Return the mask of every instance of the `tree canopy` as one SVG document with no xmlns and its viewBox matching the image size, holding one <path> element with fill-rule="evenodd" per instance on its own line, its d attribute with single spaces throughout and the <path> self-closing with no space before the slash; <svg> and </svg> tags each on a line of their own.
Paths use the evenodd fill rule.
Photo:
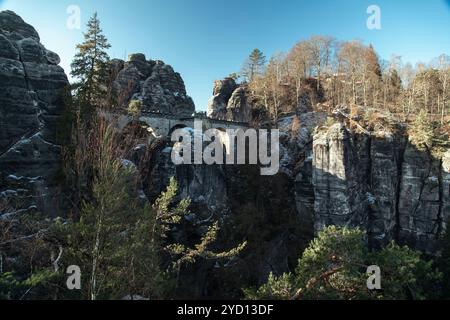
<svg viewBox="0 0 450 320">
<path fill-rule="evenodd" d="M 105 85 L 107 74 L 109 57 L 107 50 L 111 47 L 107 39 L 103 34 L 97 14 L 98 13 L 94 13 L 87 23 L 87 30 L 84 34 L 84 42 L 76 46 L 77 52 L 71 65 L 72 70 L 71 75 L 76 79 L 75 88 L 76 97 L 84 108 L 91 108 L 101 105 L 106 91 Z"/>
</svg>

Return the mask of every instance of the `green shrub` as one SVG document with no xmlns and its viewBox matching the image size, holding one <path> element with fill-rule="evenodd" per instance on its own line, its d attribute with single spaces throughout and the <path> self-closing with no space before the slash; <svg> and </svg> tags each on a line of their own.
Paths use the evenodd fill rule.
<svg viewBox="0 0 450 320">
<path fill-rule="evenodd" d="M 139 117 L 141 113 L 142 109 L 142 101 L 138 100 L 131 100 L 128 105 L 127 111 L 129 115 L 133 116 L 134 117 Z"/>
<path fill-rule="evenodd" d="M 361 299 L 423 299 L 434 297 L 429 287 L 440 281 L 442 275 L 432 267 L 432 263 L 421 260 L 421 254 L 406 247 L 401 247 L 393 243 L 378 251 L 371 253 L 366 249 L 365 240 L 365 235 L 360 229 L 342 228 L 331 226 L 320 233 L 317 238 L 313 240 L 300 259 L 294 274 L 284 274 L 280 277 L 270 276 L 268 282 L 257 289 L 245 289 L 244 293 L 248 299 L 340 299 L 348 300 Z M 367 268 L 371 265 L 378 265 L 381 269 L 382 290 L 370 291 L 367 287 Z"/>
</svg>

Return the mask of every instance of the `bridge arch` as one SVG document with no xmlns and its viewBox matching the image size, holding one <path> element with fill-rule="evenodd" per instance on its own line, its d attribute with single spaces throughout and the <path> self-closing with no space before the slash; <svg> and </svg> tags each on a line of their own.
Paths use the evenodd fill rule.
<svg viewBox="0 0 450 320">
<path fill-rule="evenodd" d="M 156 138 L 170 136 L 176 129 L 185 128 L 193 128 L 196 121 L 202 121 L 204 130 L 211 129 L 216 129 L 222 132 L 226 132 L 229 129 L 242 129 L 244 130 L 249 127 L 246 123 L 231 122 L 222 120 L 197 118 L 185 118 L 181 119 L 171 116 L 159 114 L 144 114 L 140 116 L 138 120 L 126 114 L 118 114 L 105 112 L 101 112 L 107 119 L 113 121 L 115 118 L 117 129 L 121 132 L 124 130 L 128 130 L 128 127 L 137 121 L 143 126 L 147 125 L 147 131 Z"/>
<path fill-rule="evenodd" d="M 221 126 L 216 126 L 218 127 L 212 127 L 215 129 L 221 132 L 225 133 L 227 130 L 227 129 Z"/>
<path fill-rule="evenodd" d="M 169 129 L 169 133 L 168 136 L 171 137 L 173 133 L 174 132 L 179 129 L 182 129 L 190 127 L 186 124 L 182 123 L 178 123 L 178 124 L 172 126 L 170 130 Z"/>
</svg>

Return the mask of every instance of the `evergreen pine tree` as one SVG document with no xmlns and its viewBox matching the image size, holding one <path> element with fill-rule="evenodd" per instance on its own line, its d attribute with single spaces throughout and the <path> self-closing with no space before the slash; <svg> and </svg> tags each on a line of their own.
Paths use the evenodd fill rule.
<svg viewBox="0 0 450 320">
<path fill-rule="evenodd" d="M 144 295 L 149 298 L 161 298 L 165 286 L 163 282 L 163 273 L 159 268 L 159 251 L 153 242 L 156 217 L 150 206 L 143 203 L 137 196 L 134 168 L 126 165 L 120 160 L 120 151 L 117 146 L 117 137 L 111 125 L 96 122 L 94 134 L 97 142 L 96 153 L 92 159 L 92 165 L 95 176 L 92 183 L 92 193 L 89 201 L 83 201 L 81 209 L 81 215 L 79 219 L 71 219 L 64 224 L 55 228 L 64 245 L 64 260 L 71 261 L 83 269 L 82 280 L 85 284 L 79 294 L 81 299 L 119 299 L 128 295 Z"/>
<path fill-rule="evenodd" d="M 339 228 L 335 226 L 329 226 L 314 239 L 298 261 L 298 265 L 294 273 L 286 273 L 278 277 L 270 275 L 267 283 L 257 289 L 245 289 L 246 298 L 258 300 L 277 299 L 322 300 L 366 300 L 370 299 L 405 300 L 411 297 L 420 300 L 434 298 L 437 293 L 429 289 L 441 282 L 442 274 L 434 267 L 432 262 L 423 259 L 420 252 L 412 250 L 407 247 L 401 247 L 393 242 L 375 252 L 369 252 L 364 244 L 365 235 L 360 229 L 346 228 Z M 367 289 L 367 267 L 373 264 L 379 266 L 383 272 L 382 283 L 382 291 L 371 291 Z"/>
<path fill-rule="evenodd" d="M 262 51 L 258 49 L 254 49 L 249 56 L 246 61 L 242 69 L 241 73 L 242 75 L 246 80 L 251 82 L 254 78 L 258 74 L 262 73 L 264 66 L 266 63 L 266 58 Z"/>
<path fill-rule="evenodd" d="M 383 79 L 382 78 L 382 69 L 379 60 L 378 56 L 372 45 L 369 45 L 364 54 L 365 63 L 364 78 L 365 83 L 364 86 L 364 100 L 365 106 L 369 105 L 376 106 L 378 94 L 380 93 Z"/>
<path fill-rule="evenodd" d="M 391 89 L 393 92 L 393 94 L 398 95 L 401 89 L 402 85 L 402 81 L 396 69 L 393 69 L 390 74 L 390 83 Z"/>
<path fill-rule="evenodd" d="M 91 112 L 94 107 L 99 106 L 102 98 L 106 92 L 105 84 L 107 75 L 107 69 L 109 58 L 108 54 L 106 50 L 110 48 L 107 38 L 103 34 L 97 14 L 96 12 L 87 23 L 87 31 L 84 35 L 84 43 L 77 45 L 77 52 L 71 66 L 72 70 L 71 74 L 77 81 L 74 88 L 76 91 L 75 98 L 77 99 L 82 117 Z"/>
<path fill-rule="evenodd" d="M 412 142 L 419 148 L 432 148 L 433 146 L 434 134 L 434 130 L 433 125 L 429 118 L 429 116 L 426 110 L 421 110 L 417 116 L 412 126 L 411 127 L 410 134 Z"/>
</svg>

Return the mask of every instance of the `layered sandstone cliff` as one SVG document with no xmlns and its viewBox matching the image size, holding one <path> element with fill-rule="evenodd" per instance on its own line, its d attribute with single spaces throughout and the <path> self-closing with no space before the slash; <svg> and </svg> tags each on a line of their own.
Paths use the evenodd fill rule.
<svg viewBox="0 0 450 320">
<path fill-rule="evenodd" d="M 131 100 L 138 100 L 142 102 L 142 111 L 147 112 L 152 112 L 181 117 L 191 117 L 195 111 L 195 107 L 192 99 L 187 95 L 184 83 L 179 73 L 175 72 L 171 66 L 161 61 L 147 60 L 144 54 L 139 53 L 130 55 L 127 62 L 117 59 L 111 61 L 113 77 L 113 84 L 120 106 L 126 107 Z"/>
<path fill-rule="evenodd" d="M 367 231 L 369 243 L 375 247 L 393 240 L 430 254 L 437 254 L 439 241 L 446 228 L 446 223 L 450 217 L 448 179 L 449 171 L 445 164 L 447 160 L 437 158 L 427 149 L 418 148 L 402 133 L 385 134 L 381 136 L 374 136 L 352 133 L 341 124 L 336 124 L 325 130 L 321 130 L 314 137 L 313 168 L 313 185 L 315 197 L 314 219 L 316 232 L 328 225 L 351 226 L 363 228 Z M 448 158 L 449 151 L 443 158 Z"/>
<path fill-rule="evenodd" d="M 69 83 L 63 69 L 58 66 L 60 60 L 57 54 L 46 49 L 40 42 L 39 35 L 33 27 L 24 22 L 21 18 L 11 11 L 2 11 L 0 15 L 0 200 L 11 200 L 13 207 L 20 207 L 22 211 L 45 210 L 57 214 L 54 210 L 58 207 L 58 189 L 55 182 L 56 176 L 61 167 L 61 149 L 57 142 L 57 132 L 64 109 L 63 97 L 64 89 Z"/>
</svg>

